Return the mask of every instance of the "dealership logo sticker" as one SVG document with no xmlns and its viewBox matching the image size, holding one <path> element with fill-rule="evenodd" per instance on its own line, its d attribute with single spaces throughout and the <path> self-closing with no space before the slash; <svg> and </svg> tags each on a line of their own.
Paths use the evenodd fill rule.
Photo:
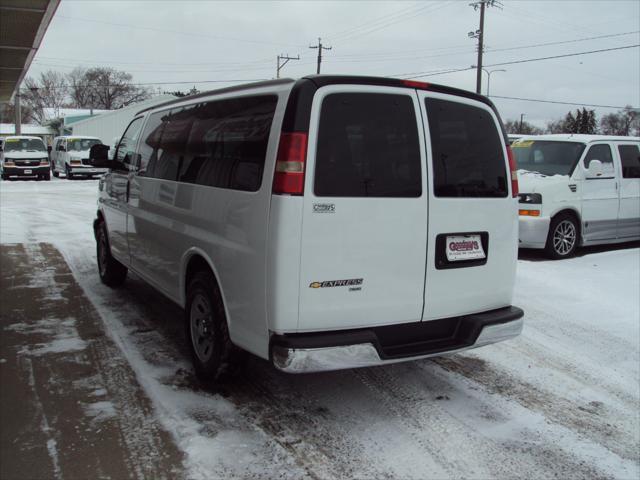
<svg viewBox="0 0 640 480">
<path fill-rule="evenodd" d="M 352 279 L 338 280 L 315 282 L 310 283 L 309 287 L 314 289 L 319 288 L 342 287 L 349 287 L 360 286 L 364 283 L 362 278 L 358 278 L 356 279 Z"/>
<path fill-rule="evenodd" d="M 313 206 L 313 213 L 335 213 L 335 204 L 323 203 L 314 203 Z"/>
</svg>

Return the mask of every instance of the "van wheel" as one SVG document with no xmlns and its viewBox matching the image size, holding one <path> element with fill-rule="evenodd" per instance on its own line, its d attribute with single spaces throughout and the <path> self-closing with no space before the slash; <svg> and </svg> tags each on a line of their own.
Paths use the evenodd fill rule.
<svg viewBox="0 0 640 480">
<path fill-rule="evenodd" d="M 187 289 L 187 296 L 185 308 L 185 332 L 196 374 L 201 381 L 209 383 L 217 382 L 225 376 L 235 372 L 235 368 L 240 364 L 242 353 L 230 340 L 224 307 L 219 289 L 212 274 L 206 271 L 200 271 L 193 276 Z"/>
<path fill-rule="evenodd" d="M 9 178 L 9 176 L 8 175 L 3 173 L 4 174 L 1 174 L 2 181 L 3 180 L 8 180 Z"/>
<path fill-rule="evenodd" d="M 106 227 L 103 220 L 97 225 L 97 257 L 99 273 L 100 278 L 103 283 L 111 287 L 116 287 L 122 284 L 126 278 L 127 274 L 127 268 L 115 259 L 110 252 Z"/>
<path fill-rule="evenodd" d="M 44 180 L 48 181 L 52 180 L 51 179 L 50 173 L 48 173 L 43 176 Z"/>
<path fill-rule="evenodd" d="M 545 248 L 547 255 L 553 259 L 561 259 L 568 258 L 574 255 L 578 244 L 578 239 L 579 229 L 577 220 L 573 215 L 566 213 L 562 213 L 553 218 L 551 223 Z"/>
<path fill-rule="evenodd" d="M 58 171 L 54 169 L 53 172 L 53 176 L 57 178 L 59 177 L 59 173 Z"/>
<path fill-rule="evenodd" d="M 67 164 L 65 167 L 66 178 L 69 180 L 73 180 L 74 176 L 71 172 L 69 167 Z"/>
</svg>

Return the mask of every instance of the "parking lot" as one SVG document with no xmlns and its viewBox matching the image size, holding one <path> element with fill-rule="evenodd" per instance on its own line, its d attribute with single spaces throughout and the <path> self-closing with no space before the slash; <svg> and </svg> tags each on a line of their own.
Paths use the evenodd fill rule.
<svg viewBox="0 0 640 480">
<path fill-rule="evenodd" d="M 3 479 L 20 467 L 19 459 L 33 459 L 48 477 L 83 476 L 78 457 L 82 455 L 91 471 L 113 476 L 213 478 L 241 477 L 320 478 L 490 478 L 637 478 L 640 473 L 640 246 L 636 243 L 582 250 L 575 259 L 554 262 L 529 251 L 520 254 L 514 303 L 525 310 L 525 331 L 515 340 L 448 357 L 368 369 L 294 376 L 281 373 L 262 360 L 250 358 L 244 375 L 214 391 L 203 389 L 193 376 L 182 337 L 181 310 L 132 274 L 120 290 L 111 290 L 100 283 L 95 266 L 95 243 L 91 226 L 96 207 L 97 181 L 54 179 L 49 182 L 21 181 L 0 183 L 0 240 L 2 244 L 2 385 L 21 385 L 23 408 L 13 409 L 17 394 L 3 387 L 1 397 L 2 425 L 19 429 L 11 417 L 29 420 L 30 430 L 20 437 L 3 428 L 1 465 Z M 67 411 L 56 407 L 70 399 L 79 406 Z M 95 448 L 78 448 L 89 438 Z M 78 384 L 79 376 L 92 381 Z"/>
</svg>

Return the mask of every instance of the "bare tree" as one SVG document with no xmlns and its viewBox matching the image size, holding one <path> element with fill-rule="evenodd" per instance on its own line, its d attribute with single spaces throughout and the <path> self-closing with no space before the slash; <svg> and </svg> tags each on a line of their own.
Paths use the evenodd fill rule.
<svg viewBox="0 0 640 480">
<path fill-rule="evenodd" d="M 86 71 L 85 76 L 87 83 L 90 86 L 88 94 L 90 98 L 93 93 L 93 108 L 101 108 L 110 110 L 118 108 L 147 99 L 152 95 L 147 89 L 141 88 L 132 84 L 132 75 L 128 73 L 110 68 L 95 67 Z"/>
<path fill-rule="evenodd" d="M 30 77 L 25 80 L 25 88 L 23 95 L 26 104 L 32 109 L 33 115 L 35 120 L 42 124 L 47 121 L 45 108 L 52 108 L 58 110 L 66 105 L 68 93 L 65 76 L 59 72 L 53 70 L 43 71 L 36 80 Z"/>
<path fill-rule="evenodd" d="M 74 108 L 84 108 L 91 107 L 90 102 L 90 95 L 91 87 L 86 78 L 86 69 L 82 67 L 77 67 L 66 75 L 67 82 L 69 86 L 69 93 L 71 104 Z"/>
<path fill-rule="evenodd" d="M 640 135 L 640 113 L 632 108 L 631 106 L 626 106 L 625 108 L 615 113 L 611 113 L 603 116 L 600 122 L 600 128 L 603 134 L 627 136 L 635 134 Z"/>
<path fill-rule="evenodd" d="M 537 135 L 542 134 L 543 130 L 526 121 L 521 122 L 518 120 L 508 120 L 504 123 L 507 133 L 514 134 Z"/>
</svg>

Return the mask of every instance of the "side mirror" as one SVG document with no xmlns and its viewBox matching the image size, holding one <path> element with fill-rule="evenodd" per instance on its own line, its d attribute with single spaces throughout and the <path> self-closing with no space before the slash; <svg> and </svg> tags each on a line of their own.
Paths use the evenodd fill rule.
<svg viewBox="0 0 640 480">
<path fill-rule="evenodd" d="M 603 165 L 601 161 L 596 159 L 592 159 L 589 163 L 587 171 L 587 178 L 596 178 L 602 176 L 603 172 Z"/>
<path fill-rule="evenodd" d="M 97 144 L 91 147 L 89 155 L 89 162 L 92 166 L 100 168 L 112 168 L 116 167 L 114 161 L 108 159 L 109 146 L 102 144 Z"/>
</svg>

